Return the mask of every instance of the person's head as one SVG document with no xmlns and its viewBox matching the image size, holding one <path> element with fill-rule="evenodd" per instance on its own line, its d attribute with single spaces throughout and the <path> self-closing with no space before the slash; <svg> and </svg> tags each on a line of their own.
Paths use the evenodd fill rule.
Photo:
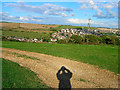
<svg viewBox="0 0 120 90">
<path fill-rule="evenodd" d="M 65 73 L 65 67 L 63 66 L 61 67 L 62 73 Z"/>
<path fill-rule="evenodd" d="M 64 70 L 66 68 L 63 66 L 62 65 L 61 70 Z"/>
</svg>

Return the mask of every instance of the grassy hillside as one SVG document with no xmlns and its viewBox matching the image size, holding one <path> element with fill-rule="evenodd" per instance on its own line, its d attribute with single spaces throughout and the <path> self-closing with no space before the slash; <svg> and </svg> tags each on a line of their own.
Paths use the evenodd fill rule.
<svg viewBox="0 0 120 90">
<path fill-rule="evenodd" d="M 12 28 L 20 28 L 21 26 L 21 28 L 34 29 L 41 29 L 39 28 L 44 29 L 50 29 L 48 28 L 53 27 L 54 28 L 60 26 L 58 25 L 48 25 L 40 24 L 26 23 L 2 23 L 2 27 L 6 29 L 9 28 L 7 29 Z"/>
<path fill-rule="evenodd" d="M 38 24 L 24 23 L 2 23 L 2 30 L 5 31 L 23 31 L 36 32 L 40 32 L 38 33 L 44 32 L 48 33 L 53 32 L 49 30 L 52 30 L 49 28 L 55 28 L 59 26 L 60 25 L 44 25 Z M 0 27 L 1 27 L 1 26 L 0 25 Z"/>
<path fill-rule="evenodd" d="M 19 31 L 2 31 L 2 36 L 14 36 L 20 38 L 25 38 L 23 37 L 29 38 L 27 37 L 32 38 L 34 38 L 47 37 L 51 34 L 43 32 L 41 33 L 37 32 L 33 32 Z"/>
<path fill-rule="evenodd" d="M 4 59 L 2 59 L 2 88 L 48 88 L 45 84 L 44 85 L 40 79 L 39 81 L 39 79 L 35 73 L 31 71 L 27 68 L 22 67 L 18 64 Z"/>
<path fill-rule="evenodd" d="M 42 53 L 55 56 L 62 57 L 69 59 L 78 61 L 91 64 L 94 65 L 96 65 L 100 67 L 101 68 L 107 69 L 116 73 L 118 73 L 118 46 L 100 45 L 102 46 L 98 45 L 83 45 L 67 44 L 55 44 L 35 43 L 19 42 L 15 42 L 3 41 L 2 45 L 3 45 L 2 47 L 8 48 L 12 48 L 28 51 Z"/>
<path fill-rule="evenodd" d="M 82 26 L 76 26 L 66 25 L 63 25 L 56 27 L 60 29 L 67 28 L 75 28 L 82 29 Z M 98 28 L 92 27 L 89 28 L 95 30 L 93 29 L 97 29 Z M 88 29 L 88 27 L 83 27 L 84 29 Z"/>
</svg>

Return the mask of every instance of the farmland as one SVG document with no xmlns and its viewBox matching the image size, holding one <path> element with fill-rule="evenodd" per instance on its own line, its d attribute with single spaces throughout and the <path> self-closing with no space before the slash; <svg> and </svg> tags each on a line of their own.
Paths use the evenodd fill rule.
<svg viewBox="0 0 120 90">
<path fill-rule="evenodd" d="M 58 26 L 46 25 L 35 24 L 23 23 L 2 23 L 1 26 L 2 24 L 1 28 L 2 27 L 3 34 L 6 32 L 11 32 L 12 33 L 13 31 L 14 34 L 14 35 L 18 36 L 14 33 L 15 32 L 24 32 L 29 33 L 27 32 L 32 33 L 39 33 L 39 34 L 43 32 L 46 33 L 50 33 L 53 31 L 50 31 L 50 27 L 53 28 Z M 8 33 L 8 35 L 9 35 L 9 34 Z"/>
<path fill-rule="evenodd" d="M 35 52 L 40 53 L 51 55 L 59 57 L 63 57 L 68 59 L 77 61 L 86 63 L 98 66 L 98 67 L 109 70 L 116 73 L 117 75 L 118 71 L 118 46 L 102 45 L 86 45 L 64 44 L 54 44 L 36 43 L 18 42 L 14 42 L 4 41 L 2 42 L 3 46 L 1 47 L 10 48 L 19 49 L 19 50 Z"/>
<path fill-rule="evenodd" d="M 90 87 L 109 87 L 109 86 L 113 87 L 117 87 L 117 77 L 119 72 L 118 71 L 118 46 L 114 44 L 115 45 L 109 45 L 103 44 L 97 45 L 79 44 L 78 43 L 74 44 L 75 43 L 58 44 L 58 42 L 54 43 L 50 43 L 50 40 L 54 33 L 55 33 L 63 28 L 76 28 L 80 29 L 83 28 L 79 26 L 61 25 L 46 25 L 38 24 L 18 23 L 3 23 L 3 27 L 0 32 L 2 32 L 2 36 L 5 37 L 9 36 L 8 37 L 24 38 L 26 39 L 24 40 L 37 38 L 39 41 L 43 38 L 47 40 L 40 43 L 30 42 L 25 41 L 23 42 L 17 42 L 10 40 L 3 39 L 2 44 L 3 50 L 2 54 L 3 54 L 2 58 L 4 58 L 3 61 L 3 87 L 8 87 L 13 88 L 20 87 L 24 88 L 31 87 L 47 88 L 47 86 L 55 88 L 59 87 L 58 86 L 58 81 L 56 77 L 56 73 L 59 68 L 63 65 L 67 67 L 74 73 L 73 77 L 71 81 L 73 84 L 72 86 L 76 88 L 85 87 L 89 88 Z M 8 77 L 6 73 L 8 69 L 5 66 L 6 64 L 9 68 Z M 102 81 L 107 81 L 108 79 L 109 83 L 105 83 Z M 91 27 L 93 30 L 98 28 Z M 14 75 L 17 75 L 14 80 Z M 45 85 L 41 82 L 43 81 L 46 85 Z M 11 71 L 12 73 L 13 74 L 9 75 Z M 22 78 L 20 82 L 19 78 Z M 89 28 L 85 27 L 83 27 L 87 29 Z M 22 83 L 27 83 L 23 85 Z M 28 78 L 24 78 L 24 76 L 26 77 Z M 32 77 L 33 79 L 30 78 Z"/>
<path fill-rule="evenodd" d="M 14 29 L 23 28 L 32 30 L 33 29 L 46 29 L 46 30 L 50 28 L 50 27 L 55 28 L 61 25 L 45 25 L 39 24 L 25 23 L 2 23 L 2 28 L 6 30 L 9 29 Z"/>
<path fill-rule="evenodd" d="M 102 45 L 87 45 L 63 44 L 46 44 L 40 43 L 42 44 L 34 43 L 29 43 L 15 42 L 3 41 L 3 47 L 9 48 L 13 48 L 28 51 L 42 53 L 55 56 L 67 58 L 73 60 L 74 60 L 99 66 L 101 68 L 107 69 L 116 73 L 117 73 L 118 69 L 118 46 Z M 2 32 L 2 36 L 12 36 L 20 38 L 36 38 L 40 39 L 42 37 L 47 38 L 49 37 L 50 39 L 50 33 L 54 32 L 53 29 L 58 30 L 64 28 L 83 28 L 79 26 L 61 25 L 43 25 L 39 24 L 21 23 L 3 23 L 2 26 L 3 24 Z M 92 29 L 96 29 L 98 28 L 94 28 Z"/>
<path fill-rule="evenodd" d="M 36 38 L 45 37 L 49 36 L 49 33 L 41 32 L 43 33 L 34 32 L 20 31 L 2 31 L 3 35 L 2 33 L 2 36 L 12 36 L 20 38 L 25 38 L 23 37 L 28 38 Z"/>
</svg>

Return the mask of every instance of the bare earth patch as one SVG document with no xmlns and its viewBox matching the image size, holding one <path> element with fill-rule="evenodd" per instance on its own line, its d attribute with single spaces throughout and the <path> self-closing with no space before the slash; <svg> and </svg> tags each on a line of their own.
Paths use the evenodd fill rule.
<svg viewBox="0 0 120 90">
<path fill-rule="evenodd" d="M 61 67 L 61 66 L 65 66 L 68 69 L 73 73 L 73 75 L 70 81 L 71 81 L 72 88 L 118 88 L 118 76 L 114 75 L 114 73 L 104 69 L 100 69 L 92 65 L 86 64 L 80 62 L 74 61 L 67 59 L 59 57 L 55 57 L 55 56 L 48 55 L 32 52 L 18 50 L 14 49 L 2 48 L 2 58 L 10 60 L 19 64 L 24 67 L 26 67 L 30 68 L 30 70 L 34 71 L 43 82 L 47 85 L 54 88 L 58 88 L 59 81 L 57 79 L 56 74 Z M 27 57 L 33 57 L 38 59 L 26 58 Z M 21 55 L 21 57 L 19 56 L 18 58 L 18 54 Z M 15 53 L 19 53 L 17 54 L 13 54 Z M 23 54 L 24 56 L 23 58 L 22 56 Z"/>
</svg>

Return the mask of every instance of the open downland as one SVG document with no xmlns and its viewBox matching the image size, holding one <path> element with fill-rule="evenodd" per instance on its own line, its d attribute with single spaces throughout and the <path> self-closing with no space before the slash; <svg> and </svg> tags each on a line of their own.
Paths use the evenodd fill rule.
<svg viewBox="0 0 120 90">
<path fill-rule="evenodd" d="M 114 73 L 104 69 L 100 69 L 92 65 L 86 64 L 80 62 L 74 61 L 67 59 L 59 57 L 55 57 L 55 56 L 48 55 L 32 52 L 17 50 L 16 49 L 2 48 L 3 53 L 2 54 L 2 58 L 10 60 L 19 64 L 24 67 L 30 68 L 30 70 L 34 71 L 43 82 L 47 85 L 51 87 L 56 88 L 58 87 L 59 81 L 57 79 L 56 74 L 61 67 L 62 66 L 64 66 L 70 70 L 73 74 L 72 78 L 71 79 L 72 88 L 118 88 L 118 76 L 114 75 Z"/>
</svg>

